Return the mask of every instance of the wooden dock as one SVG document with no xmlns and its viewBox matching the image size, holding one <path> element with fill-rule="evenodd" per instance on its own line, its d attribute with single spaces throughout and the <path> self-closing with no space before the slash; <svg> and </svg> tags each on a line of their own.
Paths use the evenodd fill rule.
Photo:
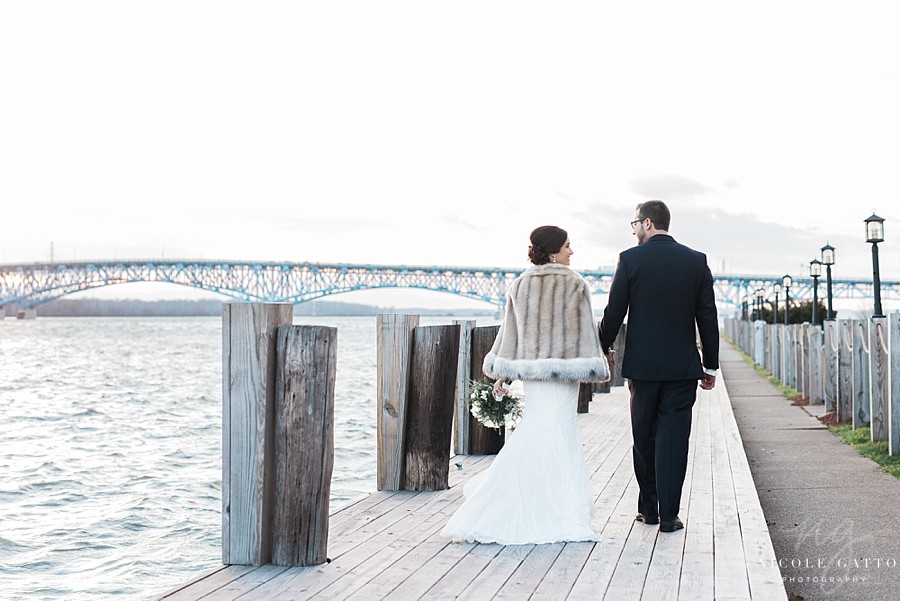
<svg viewBox="0 0 900 601">
<path fill-rule="evenodd" d="M 458 456 L 451 458 L 450 489 L 436 492 L 376 492 L 331 514 L 328 547 L 329 563 L 313 567 L 224 566 L 160 597 L 168 601 L 194 600 L 407 599 L 468 599 L 713 600 L 775 600 L 787 597 L 727 392 L 727 384 L 720 379 L 714 391 L 700 391 L 695 408 L 688 469 L 680 514 L 687 528 L 674 533 L 659 533 L 657 527 L 634 522 L 637 494 L 632 468 L 628 395 L 625 387 L 614 387 L 610 394 L 595 394 L 588 413 L 578 417 L 598 511 L 593 524 L 603 539 L 597 542 L 504 546 L 493 544 L 450 543 L 438 534 L 462 499 L 462 483 L 491 464 L 493 456 Z"/>
</svg>

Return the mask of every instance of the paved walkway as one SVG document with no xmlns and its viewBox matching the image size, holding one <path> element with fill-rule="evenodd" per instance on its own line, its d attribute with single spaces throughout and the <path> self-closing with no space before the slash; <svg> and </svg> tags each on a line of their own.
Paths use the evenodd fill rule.
<svg viewBox="0 0 900 601">
<path fill-rule="evenodd" d="M 900 481 L 857 452 L 826 429 L 817 418 L 825 412 L 822 406 L 797 406 L 779 394 L 778 390 L 757 374 L 728 343 L 723 341 L 720 364 L 786 589 L 793 600 L 900 600 Z"/>
</svg>

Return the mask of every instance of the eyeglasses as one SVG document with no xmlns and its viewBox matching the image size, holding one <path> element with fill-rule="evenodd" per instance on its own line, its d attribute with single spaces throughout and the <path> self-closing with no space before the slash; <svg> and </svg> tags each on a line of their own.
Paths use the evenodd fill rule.
<svg viewBox="0 0 900 601">
<path fill-rule="evenodd" d="M 636 226 L 638 224 L 644 221 L 646 218 L 642 219 L 638 219 L 630 222 L 631 227 L 634 229 Z"/>
</svg>

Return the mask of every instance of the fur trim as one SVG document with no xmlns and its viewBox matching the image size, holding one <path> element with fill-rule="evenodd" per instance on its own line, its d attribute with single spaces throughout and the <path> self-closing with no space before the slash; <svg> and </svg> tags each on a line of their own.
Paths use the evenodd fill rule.
<svg viewBox="0 0 900 601">
<path fill-rule="evenodd" d="M 484 358 L 483 371 L 491 378 L 508 378 L 516 380 L 552 380 L 556 379 L 571 380 L 582 382 L 605 382 L 609 380 L 610 376 L 607 362 L 604 357 L 567 359 L 558 359 L 552 358 L 530 360 L 526 359 L 512 360 L 500 358 L 490 353 Z"/>
</svg>

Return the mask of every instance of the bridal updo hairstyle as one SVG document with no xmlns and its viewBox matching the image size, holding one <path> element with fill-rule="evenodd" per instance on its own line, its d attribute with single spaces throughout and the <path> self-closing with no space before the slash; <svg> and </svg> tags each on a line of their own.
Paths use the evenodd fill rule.
<svg viewBox="0 0 900 601">
<path fill-rule="evenodd" d="M 561 228 L 550 225 L 545 225 L 537 228 L 532 231 L 530 235 L 531 246 L 529 248 L 528 257 L 531 262 L 536 265 L 542 265 L 551 262 L 550 255 L 559 252 L 568 238 L 567 232 Z"/>
</svg>

